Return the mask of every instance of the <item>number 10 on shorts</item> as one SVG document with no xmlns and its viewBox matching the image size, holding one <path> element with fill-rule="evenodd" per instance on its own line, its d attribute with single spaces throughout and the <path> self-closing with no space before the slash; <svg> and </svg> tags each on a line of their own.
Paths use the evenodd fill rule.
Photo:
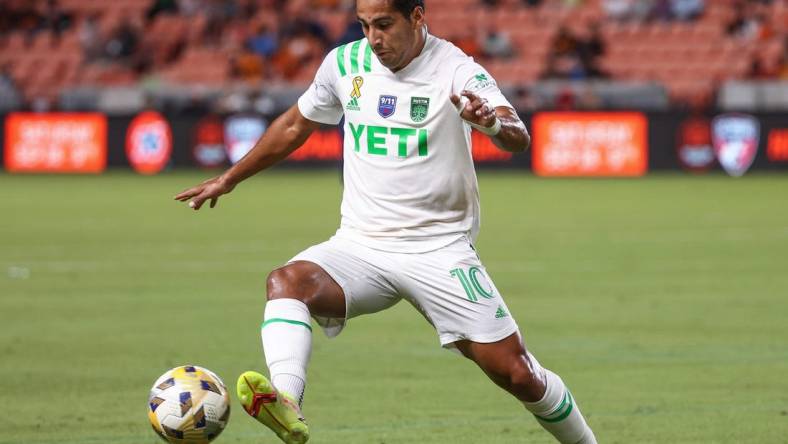
<svg viewBox="0 0 788 444">
<path fill-rule="evenodd" d="M 453 269 L 450 272 L 451 276 L 459 280 L 465 292 L 468 299 L 473 302 L 477 301 L 479 296 L 488 299 L 492 299 L 494 296 L 492 285 L 488 282 L 483 272 L 479 267 L 474 266 L 469 268 L 467 272 L 463 269 L 459 268 Z M 489 290 L 485 288 L 480 279 L 489 287 Z"/>
</svg>

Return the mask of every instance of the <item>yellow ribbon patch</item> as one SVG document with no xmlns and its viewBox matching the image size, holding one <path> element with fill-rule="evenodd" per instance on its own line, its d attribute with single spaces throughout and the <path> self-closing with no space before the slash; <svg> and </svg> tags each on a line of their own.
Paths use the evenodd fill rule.
<svg viewBox="0 0 788 444">
<path fill-rule="evenodd" d="M 353 79 L 352 84 L 353 82 L 353 90 L 351 94 L 351 97 L 356 99 L 361 97 L 361 93 L 360 89 L 364 82 L 362 76 L 358 76 Z"/>
</svg>

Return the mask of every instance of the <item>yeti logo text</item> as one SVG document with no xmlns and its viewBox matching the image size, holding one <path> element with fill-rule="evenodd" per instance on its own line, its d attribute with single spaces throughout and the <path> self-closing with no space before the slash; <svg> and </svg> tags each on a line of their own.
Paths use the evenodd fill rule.
<svg viewBox="0 0 788 444">
<path fill-rule="evenodd" d="M 424 129 L 403 128 L 374 126 L 368 126 L 361 124 L 356 125 L 349 122 L 350 131 L 354 139 L 354 149 L 357 153 L 361 151 L 362 139 L 366 141 L 366 149 L 367 153 L 375 155 L 388 155 L 388 141 L 392 138 L 386 137 L 388 135 L 395 136 L 397 141 L 397 155 L 400 157 L 408 157 L 408 143 L 411 137 L 417 138 L 417 155 L 422 157 L 428 155 L 428 131 Z M 363 136 L 366 131 L 366 137 Z"/>
</svg>

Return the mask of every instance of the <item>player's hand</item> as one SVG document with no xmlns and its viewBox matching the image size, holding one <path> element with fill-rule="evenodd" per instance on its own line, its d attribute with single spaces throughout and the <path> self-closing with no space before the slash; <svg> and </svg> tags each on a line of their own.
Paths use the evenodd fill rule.
<svg viewBox="0 0 788 444">
<path fill-rule="evenodd" d="M 201 184 L 183 191 L 175 196 L 175 200 L 183 202 L 190 200 L 189 206 L 195 210 L 199 210 L 206 200 L 210 200 L 210 207 L 214 208 L 218 200 L 219 196 L 233 191 L 234 185 L 228 184 L 223 176 L 219 176 L 205 181 Z"/>
<path fill-rule="evenodd" d="M 468 122 L 488 128 L 494 126 L 496 118 L 495 109 L 488 104 L 487 100 L 470 91 L 464 90 L 460 96 L 452 94 L 450 99 L 459 112 L 461 117 Z M 467 100 L 462 100 L 461 96 L 467 98 Z"/>
</svg>

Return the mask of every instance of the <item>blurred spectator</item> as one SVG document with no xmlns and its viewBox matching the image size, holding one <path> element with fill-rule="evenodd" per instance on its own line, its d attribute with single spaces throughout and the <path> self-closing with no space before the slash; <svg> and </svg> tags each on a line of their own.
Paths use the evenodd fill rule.
<svg viewBox="0 0 788 444">
<path fill-rule="evenodd" d="M 146 16 L 148 20 L 152 19 L 156 16 L 162 13 L 178 14 L 178 5 L 175 0 L 155 0 L 151 6 L 147 11 Z"/>
<path fill-rule="evenodd" d="M 105 55 L 111 59 L 125 59 L 134 55 L 139 43 L 139 31 L 130 23 L 128 19 L 124 19 L 111 34 L 105 46 Z"/>
<path fill-rule="evenodd" d="M 633 0 L 603 0 L 603 9 L 608 18 L 621 21 L 628 19 L 630 17 Z"/>
<path fill-rule="evenodd" d="M 485 57 L 492 58 L 510 58 L 515 54 L 510 40 L 508 36 L 505 32 L 499 31 L 491 27 L 486 33 L 482 43 L 482 53 Z"/>
<path fill-rule="evenodd" d="M 752 2 L 735 3 L 734 18 L 728 23 L 726 31 L 728 35 L 746 40 L 766 40 L 772 36 L 774 32 L 766 16 L 768 9 L 763 10 L 759 9 L 765 5 Z"/>
<path fill-rule="evenodd" d="M 11 74 L 10 68 L 10 64 L 6 63 L 0 67 L 0 94 L 6 95 L 9 94 L 16 94 L 18 89 L 16 84 Z"/>
<path fill-rule="evenodd" d="M 542 2 L 542 0 L 522 0 L 524 5 L 525 6 L 530 8 L 533 7 L 539 7 Z"/>
<path fill-rule="evenodd" d="M 35 7 L 35 2 L 22 0 L 9 0 L 7 10 L 3 11 L 5 15 L 9 29 L 19 30 L 24 32 L 29 36 L 39 29 L 43 21 L 43 17 Z"/>
<path fill-rule="evenodd" d="M 348 10 L 347 19 L 348 23 L 343 33 L 340 37 L 334 44 L 334 46 L 337 46 L 364 38 L 364 36 L 362 28 L 356 17 L 355 12 L 351 9 Z"/>
<path fill-rule="evenodd" d="M 61 8 L 56 0 L 47 0 L 43 21 L 44 26 L 59 36 L 61 32 L 71 26 L 72 19 L 72 15 L 68 13 Z"/>
<path fill-rule="evenodd" d="M 202 0 L 178 0 L 177 5 L 177 9 L 179 13 L 184 15 L 190 17 L 195 15 L 202 10 L 204 6 Z"/>
<path fill-rule="evenodd" d="M 557 93 L 555 100 L 555 109 L 561 111 L 568 111 L 576 109 L 576 98 L 573 90 L 569 87 L 565 87 Z"/>
<path fill-rule="evenodd" d="M 636 21 L 640 21 L 642 22 L 650 19 L 655 8 L 656 4 L 656 0 L 632 0 L 630 8 L 630 18 Z"/>
<path fill-rule="evenodd" d="M 609 18 L 621 21 L 632 20 L 639 21 L 643 21 L 651 17 L 651 15 L 655 8 L 656 4 L 655 0 L 603 0 L 602 7 Z"/>
<path fill-rule="evenodd" d="M 101 55 L 102 49 L 100 34 L 98 24 L 98 18 L 97 14 L 92 14 L 85 17 L 81 22 L 77 31 L 78 33 L 78 38 L 86 58 L 89 61 L 96 59 Z"/>
<path fill-rule="evenodd" d="M 264 74 L 264 62 L 261 56 L 250 48 L 244 48 L 234 59 L 232 69 L 234 76 L 242 80 L 249 82 L 259 82 L 263 80 Z"/>
<path fill-rule="evenodd" d="M 576 52 L 578 44 L 577 38 L 565 27 L 561 27 L 553 41 L 551 47 L 551 53 L 558 56 L 572 54 Z"/>
<path fill-rule="evenodd" d="M 544 75 L 545 78 L 556 79 L 579 80 L 587 79 L 588 74 L 579 57 L 575 54 L 567 54 L 565 55 L 552 55 L 549 60 L 547 69 Z"/>
<path fill-rule="evenodd" d="M 543 106 L 538 97 L 530 92 L 529 88 L 523 86 L 516 88 L 514 95 L 513 105 L 517 111 L 529 113 L 538 110 Z"/>
<path fill-rule="evenodd" d="M 585 69 L 587 77 L 593 78 L 606 77 L 599 67 L 599 61 L 605 52 L 605 45 L 604 40 L 601 34 L 599 23 L 593 23 L 588 26 L 581 28 L 581 34 L 575 38 L 575 49 L 578 56 Z"/>
<path fill-rule="evenodd" d="M 474 58 L 478 58 L 483 55 L 481 48 L 473 30 L 466 29 L 464 33 L 460 35 L 457 35 L 448 39 L 450 41 L 467 55 Z"/>
<path fill-rule="evenodd" d="M 312 60 L 323 57 L 324 49 L 319 41 L 314 37 L 307 33 L 299 33 L 283 40 L 279 50 L 274 56 L 272 61 L 276 68 L 278 73 L 284 78 L 291 78 L 295 77 L 302 67 L 309 64 Z"/>
<path fill-rule="evenodd" d="M 0 112 L 5 112 L 17 109 L 21 106 L 22 102 L 20 94 L 16 84 L 10 74 L 10 65 L 7 64 L 0 67 Z"/>
<path fill-rule="evenodd" d="M 264 23 L 259 26 L 255 35 L 251 36 L 248 41 L 248 45 L 251 50 L 263 57 L 268 58 L 272 56 L 278 48 L 278 38 L 277 34 L 269 29 L 267 24 Z"/>
<path fill-rule="evenodd" d="M 599 57 L 603 55 L 605 50 L 604 43 L 597 24 L 592 24 L 587 27 L 579 28 L 579 35 L 575 34 L 566 27 L 562 27 L 552 42 L 551 49 L 548 59 L 548 65 L 545 77 L 549 78 L 570 79 L 576 80 L 590 78 L 604 77 L 604 73 L 599 69 L 598 64 Z"/>
<path fill-rule="evenodd" d="M 703 0 L 670 0 L 670 11 L 673 17 L 679 20 L 683 20 L 684 21 L 697 19 L 703 12 L 705 5 Z"/>
<path fill-rule="evenodd" d="M 312 37 L 319 41 L 322 45 L 327 46 L 331 43 L 328 38 L 325 28 L 318 20 L 314 19 L 308 15 L 296 17 L 292 22 L 287 23 L 282 30 L 282 34 L 283 38 L 299 35 L 307 35 Z"/>
</svg>

